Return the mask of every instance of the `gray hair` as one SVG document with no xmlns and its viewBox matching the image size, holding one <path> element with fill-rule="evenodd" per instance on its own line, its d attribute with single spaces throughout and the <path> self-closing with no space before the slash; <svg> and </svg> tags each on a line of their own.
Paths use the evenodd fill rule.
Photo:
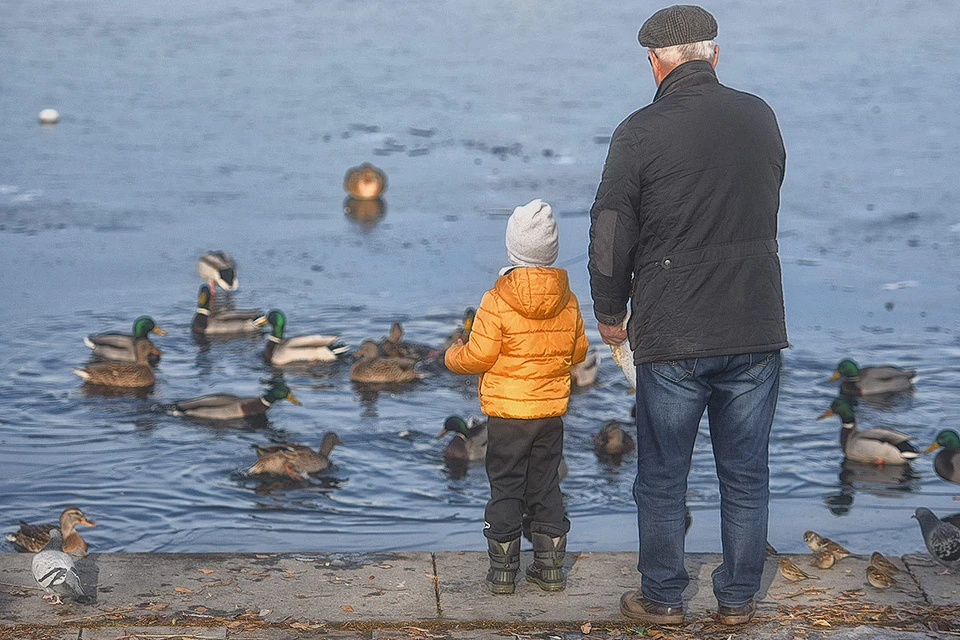
<svg viewBox="0 0 960 640">
<path fill-rule="evenodd" d="M 712 61 L 716 50 L 716 46 L 714 40 L 707 40 L 690 43 L 666 47 L 650 49 L 661 62 L 671 67 L 674 67 L 686 62 L 693 60 L 703 60 Z"/>
</svg>

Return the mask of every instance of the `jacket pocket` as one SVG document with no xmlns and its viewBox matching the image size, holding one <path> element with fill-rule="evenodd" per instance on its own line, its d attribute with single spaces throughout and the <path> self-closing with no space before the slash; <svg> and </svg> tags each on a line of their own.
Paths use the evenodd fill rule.
<svg viewBox="0 0 960 640">
<path fill-rule="evenodd" d="M 766 381 L 779 367 L 781 352 L 779 350 L 775 351 L 756 353 L 750 354 L 751 363 L 745 373 L 751 377 L 759 383 Z"/>
</svg>

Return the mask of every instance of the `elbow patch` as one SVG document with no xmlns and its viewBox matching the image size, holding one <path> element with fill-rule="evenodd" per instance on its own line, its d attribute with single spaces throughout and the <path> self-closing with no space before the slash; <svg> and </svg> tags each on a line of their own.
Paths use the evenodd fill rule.
<svg viewBox="0 0 960 640">
<path fill-rule="evenodd" d="M 607 209 L 600 212 L 593 222 L 594 227 L 593 242 L 591 249 L 591 262 L 599 274 L 605 277 L 614 277 L 614 246 L 619 213 L 614 210 Z"/>
</svg>

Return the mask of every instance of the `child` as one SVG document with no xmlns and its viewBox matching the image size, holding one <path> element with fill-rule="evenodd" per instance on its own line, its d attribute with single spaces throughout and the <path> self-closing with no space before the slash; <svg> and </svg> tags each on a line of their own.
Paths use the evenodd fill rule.
<svg viewBox="0 0 960 640">
<path fill-rule="evenodd" d="M 458 341 L 445 352 L 445 364 L 452 372 L 479 375 L 478 393 L 483 413 L 489 416 L 486 467 L 492 495 L 486 507 L 484 533 L 487 538 L 490 567 L 486 580 L 493 594 L 512 594 L 520 556 L 521 519 L 525 506 L 533 518 L 531 529 L 535 560 L 526 570 L 526 578 L 548 592 L 564 589 L 563 564 L 569 521 L 565 516 L 559 486 L 558 468 L 563 450 L 563 425 L 561 416 L 566 412 L 570 390 L 570 366 L 585 360 L 588 344 L 576 296 L 570 290 L 566 270 L 551 267 L 558 255 L 558 231 L 550 205 L 538 199 L 515 209 L 507 222 L 506 247 L 511 266 L 504 268 L 492 289 L 485 293 L 477 310 L 468 343 Z"/>
</svg>

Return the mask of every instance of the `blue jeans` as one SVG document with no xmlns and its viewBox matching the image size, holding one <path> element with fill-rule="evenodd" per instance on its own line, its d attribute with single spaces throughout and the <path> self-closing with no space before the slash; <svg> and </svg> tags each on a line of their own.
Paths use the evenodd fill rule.
<svg viewBox="0 0 960 640">
<path fill-rule="evenodd" d="M 723 563 L 713 572 L 713 590 L 720 605 L 737 607 L 748 603 L 759 589 L 765 557 L 769 492 L 768 443 L 778 397 L 781 356 L 779 351 L 771 352 L 638 364 L 636 384 L 638 468 L 633 494 L 638 508 L 639 552 L 638 570 L 642 573 L 641 592 L 651 602 L 673 607 L 682 605 L 681 595 L 690 580 L 684 566 L 684 528 L 688 471 L 701 417 L 706 408 L 720 488 Z"/>
</svg>

